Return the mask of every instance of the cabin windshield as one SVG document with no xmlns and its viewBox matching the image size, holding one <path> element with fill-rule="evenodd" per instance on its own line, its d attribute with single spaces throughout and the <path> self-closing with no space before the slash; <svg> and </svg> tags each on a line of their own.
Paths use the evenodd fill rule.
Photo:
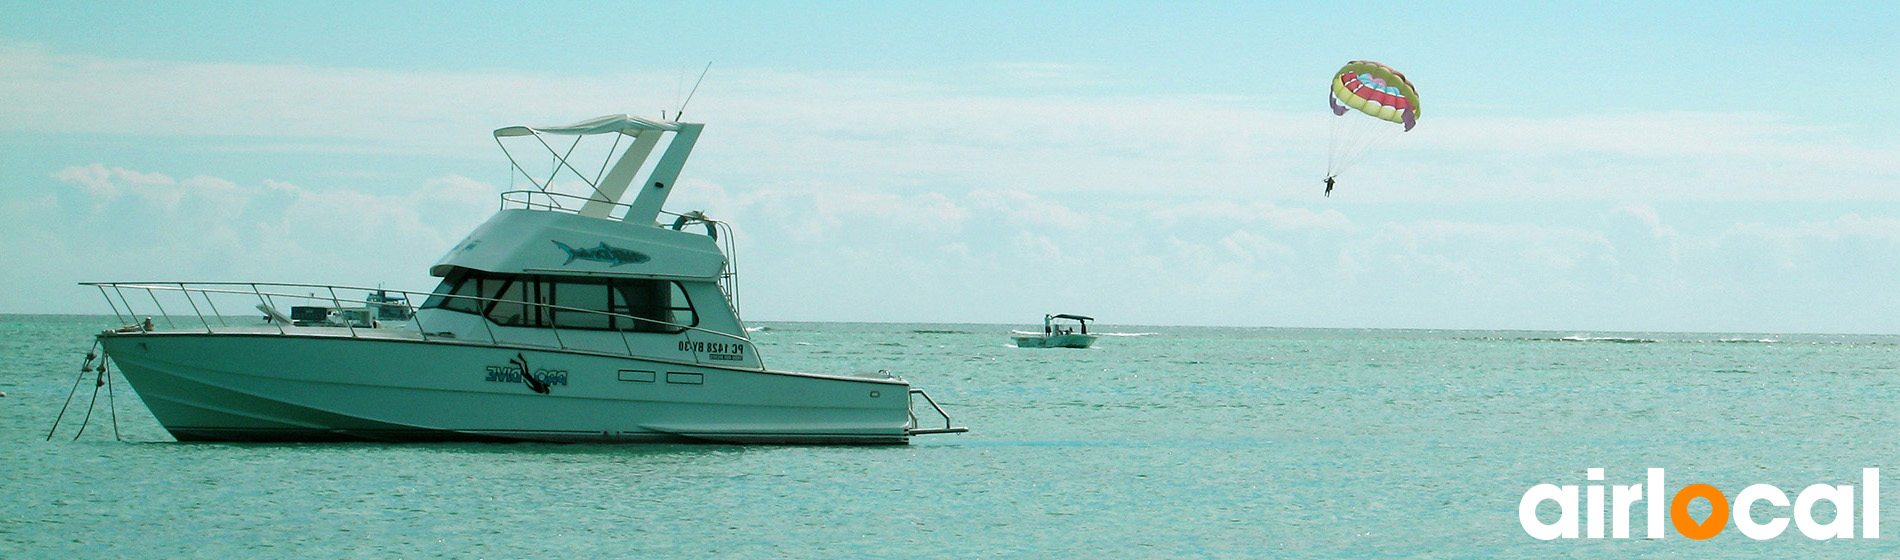
<svg viewBox="0 0 1900 560">
<path fill-rule="evenodd" d="M 650 279 L 545 276 L 520 274 L 499 274 L 458 268 L 449 274 L 421 308 L 440 309 L 483 316 L 500 326 L 545 327 L 675 333 L 698 324 L 698 317 L 682 286 L 676 282 Z M 630 316 L 626 317 L 544 307 L 548 305 L 583 309 Z"/>
</svg>

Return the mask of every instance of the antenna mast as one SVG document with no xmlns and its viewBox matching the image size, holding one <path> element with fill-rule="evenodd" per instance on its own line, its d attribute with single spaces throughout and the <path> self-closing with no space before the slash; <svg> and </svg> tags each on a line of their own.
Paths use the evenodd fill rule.
<svg viewBox="0 0 1900 560">
<path fill-rule="evenodd" d="M 696 80 L 694 88 L 688 94 L 685 101 L 681 103 L 680 107 L 675 113 L 674 120 L 679 120 L 682 116 L 685 108 L 690 102 L 703 80 L 707 72 L 709 72 L 712 62 L 709 61 L 698 80 Z"/>
</svg>

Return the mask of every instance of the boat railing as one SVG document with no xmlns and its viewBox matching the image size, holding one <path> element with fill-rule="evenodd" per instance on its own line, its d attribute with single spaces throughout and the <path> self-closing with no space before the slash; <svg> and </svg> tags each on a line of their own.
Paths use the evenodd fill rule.
<svg viewBox="0 0 1900 560">
<path fill-rule="evenodd" d="M 481 341 L 458 337 L 450 331 L 429 331 L 420 311 L 431 297 L 480 302 L 485 308 L 492 304 L 520 305 L 527 309 L 599 316 L 602 324 L 623 321 L 681 333 L 710 335 L 753 346 L 744 336 L 651 318 L 591 309 L 497 298 L 335 285 L 258 282 L 84 282 L 99 289 L 123 327 L 120 332 L 171 331 L 260 334 L 273 331 L 279 335 L 308 335 L 288 316 L 282 314 L 283 303 L 314 303 L 329 310 L 397 308 L 399 325 L 412 327 L 420 341 L 465 344 Z M 553 326 L 553 322 L 532 327 L 497 329 L 494 322 L 478 315 L 487 342 L 494 345 L 550 347 L 528 333 L 548 331 L 554 339 L 554 348 L 645 357 L 635 351 L 627 330 Z M 346 316 L 342 321 L 319 326 L 341 327 L 350 338 L 379 338 L 376 333 L 394 328 L 372 318 L 365 323 Z M 621 344 L 618 351 L 569 343 L 576 333 L 616 333 Z M 254 300 L 264 323 L 244 322 L 243 317 L 256 317 L 258 313 L 229 314 L 226 310 L 247 306 Z M 695 363 L 702 363 L 698 351 L 693 352 Z M 140 308 L 156 310 L 156 314 L 141 313 Z M 732 368 L 730 361 L 713 364 Z M 761 360 L 756 369 L 765 369 Z"/>
<path fill-rule="evenodd" d="M 926 428 L 922 427 L 913 407 L 909 414 L 909 419 L 906 431 L 911 435 L 950 433 L 960 433 L 967 432 L 969 428 L 953 426 L 952 420 L 927 392 L 918 388 L 909 388 L 909 395 L 914 403 L 915 397 L 922 396 L 924 400 L 937 415 L 943 419 L 943 428 Z"/>
<path fill-rule="evenodd" d="M 583 206 L 590 203 L 607 205 L 610 209 L 608 215 L 622 213 L 632 206 L 628 204 L 606 200 L 602 198 L 539 190 L 513 190 L 501 193 L 501 209 L 528 209 L 578 214 Z M 676 220 L 671 229 L 682 230 L 684 225 L 704 224 L 708 228 L 707 235 L 717 238 L 723 237 L 717 229 L 725 223 L 705 217 L 699 212 L 680 213 L 661 211 L 660 214 L 674 217 Z"/>
<path fill-rule="evenodd" d="M 501 209 L 528 209 L 572 213 L 579 213 L 582 206 L 589 203 L 606 204 L 614 211 L 624 212 L 630 205 L 600 198 L 537 190 L 514 190 L 501 193 Z M 571 207 L 563 202 L 573 203 Z"/>
</svg>

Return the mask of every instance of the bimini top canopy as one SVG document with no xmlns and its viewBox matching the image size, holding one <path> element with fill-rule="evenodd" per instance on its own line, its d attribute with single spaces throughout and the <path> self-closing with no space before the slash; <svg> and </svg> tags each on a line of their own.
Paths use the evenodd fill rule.
<svg viewBox="0 0 1900 560">
<path fill-rule="evenodd" d="M 563 126 L 538 127 L 514 126 L 494 130 L 494 136 L 498 138 L 530 135 L 538 133 L 568 135 L 585 135 L 609 133 L 620 133 L 637 136 L 641 131 L 665 131 L 676 132 L 681 129 L 681 123 L 672 121 L 661 121 L 621 114 L 603 116 Z"/>
<path fill-rule="evenodd" d="M 592 192 L 585 195 L 586 202 L 577 212 L 582 216 L 609 219 L 616 209 L 626 208 L 621 220 L 630 224 L 657 226 L 657 217 L 704 125 L 613 114 L 562 126 L 539 127 L 515 126 L 494 130 L 494 139 L 508 157 L 515 172 L 531 181 L 543 193 L 554 195 L 555 178 L 570 176 L 584 183 Z M 596 174 L 592 165 L 582 166 L 590 171 L 585 173 L 568 161 L 584 138 L 592 135 L 612 135 L 613 142 Z M 522 167 L 509 147 L 509 142 L 538 144 L 554 158 L 553 168 L 540 178 Z M 665 151 L 654 165 L 629 204 L 620 202 L 663 135 L 672 138 Z M 549 135 L 572 136 L 572 145 L 558 148 L 549 143 Z M 536 142 L 524 141 L 520 137 L 532 137 Z M 622 152 L 622 142 L 631 139 Z"/>
<path fill-rule="evenodd" d="M 1066 314 L 1055 314 L 1050 317 L 1054 319 L 1070 319 L 1084 321 L 1091 321 L 1095 318 L 1085 316 Z"/>
</svg>

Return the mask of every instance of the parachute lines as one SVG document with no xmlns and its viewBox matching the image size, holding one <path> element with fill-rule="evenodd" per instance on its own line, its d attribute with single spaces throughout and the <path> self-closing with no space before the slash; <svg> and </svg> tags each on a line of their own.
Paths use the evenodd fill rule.
<svg viewBox="0 0 1900 560">
<path fill-rule="evenodd" d="M 1329 105 L 1333 115 L 1326 177 L 1334 177 L 1357 164 L 1367 155 L 1402 132 L 1412 130 L 1422 114 L 1417 91 L 1403 74 L 1381 63 L 1369 61 L 1351 61 L 1335 73 L 1329 87 Z"/>
</svg>

